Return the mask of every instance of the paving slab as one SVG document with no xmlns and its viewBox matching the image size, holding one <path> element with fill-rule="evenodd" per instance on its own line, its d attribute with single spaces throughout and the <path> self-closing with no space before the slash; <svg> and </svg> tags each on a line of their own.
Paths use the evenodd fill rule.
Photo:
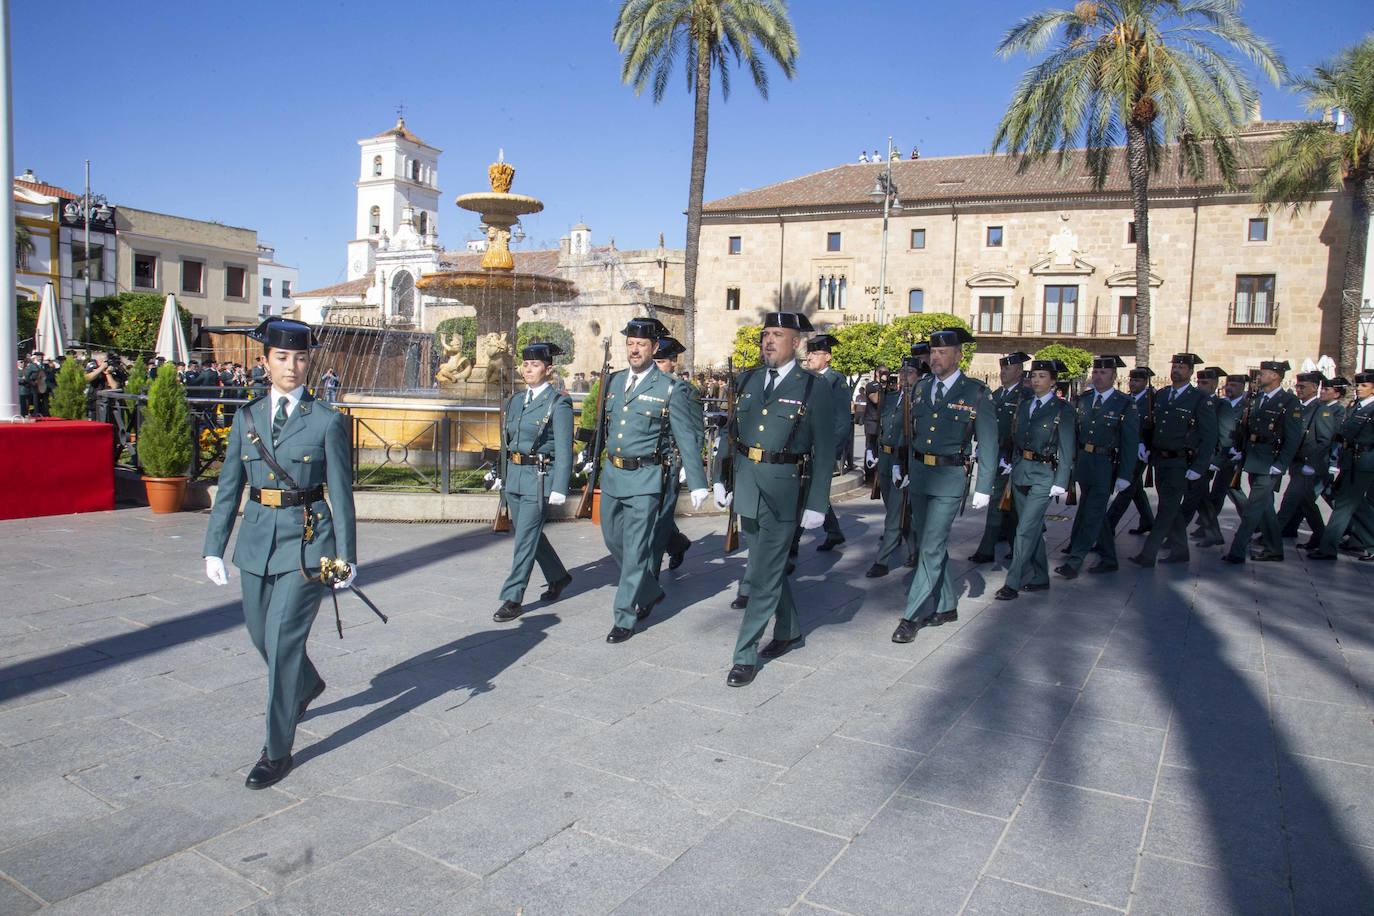
<svg viewBox="0 0 1374 916">
<path fill-rule="evenodd" d="M 415 916 L 436 912 L 451 912 L 462 891 L 477 881 L 477 877 L 439 862 L 387 839 L 364 847 L 289 884 L 271 897 L 258 904 L 251 912 L 268 916 L 311 916 L 322 913 L 345 913 L 360 916 Z"/>
</svg>

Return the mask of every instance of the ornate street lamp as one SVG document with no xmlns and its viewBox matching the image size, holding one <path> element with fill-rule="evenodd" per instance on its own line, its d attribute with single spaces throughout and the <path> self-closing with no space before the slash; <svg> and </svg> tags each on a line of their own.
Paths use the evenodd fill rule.
<svg viewBox="0 0 1374 916">
<path fill-rule="evenodd" d="M 900 214 L 903 208 L 899 196 L 898 189 L 892 176 L 892 167 L 894 144 L 889 136 L 887 157 L 884 169 L 877 175 L 874 186 L 867 196 L 876 204 L 881 202 L 883 207 L 882 239 L 880 257 L 880 280 L 878 294 L 875 300 L 877 324 L 885 324 L 886 312 L 885 304 L 886 296 L 886 268 L 888 244 L 889 214 Z"/>
<path fill-rule="evenodd" d="M 68 202 L 62 210 L 69 222 L 83 221 L 84 225 L 84 257 L 86 264 L 84 275 L 84 305 L 78 313 L 74 305 L 72 326 L 74 341 L 83 341 L 86 335 L 86 325 L 91 299 L 90 293 L 91 269 L 90 223 L 93 218 L 104 224 L 111 218 L 112 212 L 104 195 L 92 194 L 90 188 L 90 160 L 85 160 L 85 191 L 82 200 Z M 104 249 L 102 245 L 100 268 L 103 276 Z"/>
</svg>

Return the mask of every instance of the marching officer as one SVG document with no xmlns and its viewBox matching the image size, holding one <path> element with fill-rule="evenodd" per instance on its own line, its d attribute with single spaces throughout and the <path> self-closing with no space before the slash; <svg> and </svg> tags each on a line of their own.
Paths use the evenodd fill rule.
<svg viewBox="0 0 1374 916">
<path fill-rule="evenodd" d="M 714 472 L 715 502 L 722 509 L 733 503 L 749 553 L 741 592 L 748 595 L 727 684 L 742 687 L 755 679 L 758 656 L 774 659 L 804 644 L 797 611 L 786 573 L 789 549 L 798 525 L 805 530 L 821 527 L 828 507 L 836 428 L 832 386 L 799 366 L 796 356 L 801 333 L 814 330 L 804 314 L 780 311 L 766 314 L 761 339 L 762 366 L 743 373 L 737 380 L 734 420 L 717 454 Z M 757 648 L 771 618 L 775 620 L 772 639 L 761 651 Z M 733 472 L 733 491 L 726 491 L 727 460 Z"/>
<path fill-rule="evenodd" d="M 1281 387 L 1284 373 L 1290 369 L 1288 362 L 1262 361 L 1259 373 L 1260 392 L 1251 396 L 1243 411 L 1239 425 L 1241 439 L 1240 460 L 1249 480 L 1249 494 L 1230 548 L 1223 558 L 1227 563 L 1240 564 L 1245 562 L 1252 534 L 1257 530 L 1261 533 L 1261 545 L 1249 553 L 1249 558 L 1258 561 L 1283 561 L 1283 544 L 1274 504 L 1274 497 L 1281 484 L 1284 472 L 1293 462 L 1303 439 L 1302 408 L 1296 396 Z"/>
<path fill-rule="evenodd" d="M 1021 403 L 1031 397 L 1031 389 L 1024 381 L 1023 365 L 1032 358 L 1026 353 L 1018 351 L 999 357 L 999 373 L 1000 387 L 991 395 L 998 415 L 999 455 L 1010 455 L 1012 450 L 1011 441 L 1012 422 Z M 967 558 L 977 564 L 994 562 L 997 543 L 1004 541 L 1010 544 L 1014 541 L 1016 526 L 1016 511 L 1014 507 L 1004 511 L 1000 508 L 1000 494 L 1006 491 L 1008 474 L 1003 471 L 999 460 L 998 475 L 992 491 L 999 498 L 990 502 L 987 511 L 983 535 L 976 552 Z"/>
<path fill-rule="evenodd" d="M 900 485 L 906 488 L 911 514 L 911 529 L 918 545 L 918 561 L 901 620 L 891 638 L 896 643 L 911 643 L 920 628 L 957 620 L 957 594 L 948 575 L 948 537 L 967 493 L 974 460 L 977 464 L 977 483 L 971 506 L 979 510 L 989 505 L 997 469 L 998 422 L 988 386 L 963 374 L 959 368 L 963 344 L 975 341 L 964 328 L 948 328 L 929 335 L 931 374 L 920 380 L 910 392 L 912 400 L 907 473 Z"/>
<path fill-rule="evenodd" d="M 500 489 L 511 518 L 514 540 L 511 570 L 501 590 L 502 603 L 492 618 L 499 623 L 514 620 L 523 612 L 522 601 L 534 564 L 538 563 L 548 587 L 539 597 L 546 602 L 556 601 L 573 579 L 543 531 L 546 514 L 545 505 L 558 506 L 565 504 L 572 466 L 573 412 L 570 397 L 554 390 L 550 383 L 554 360 L 563 350 L 553 343 L 537 342 L 523 348 L 520 374 L 528 390 L 514 394 L 505 405 L 502 462 L 496 488 Z"/>
<path fill-rule="evenodd" d="M 679 568 L 684 561 L 685 554 L 693 542 L 679 530 L 675 521 L 675 513 L 680 491 L 680 484 L 685 479 L 684 462 L 692 456 L 684 456 L 670 435 L 668 443 L 669 465 L 665 476 L 666 488 L 654 530 L 652 568 L 656 576 L 661 570 L 664 554 L 668 555 L 670 571 Z M 673 337 L 666 336 L 658 339 L 654 361 L 659 370 L 672 378 L 676 373 L 677 358 L 686 348 Z M 700 401 L 700 392 L 689 382 L 682 381 L 694 399 Z M 700 463 L 700 453 L 696 457 Z"/>
<path fill-rule="evenodd" d="M 1126 365 L 1118 355 L 1104 355 L 1094 359 L 1091 374 L 1092 388 L 1078 399 L 1075 422 L 1077 450 L 1074 466 L 1074 477 L 1081 491 L 1071 534 L 1068 558 L 1055 572 L 1067 579 L 1076 578 L 1089 550 L 1097 549 L 1101 561 L 1088 571 L 1102 574 L 1118 568 L 1114 529 L 1106 524 L 1108 504 L 1113 492 L 1120 493 L 1130 487 L 1138 457 L 1139 426 L 1134 399 L 1115 388 L 1117 370 Z"/>
<path fill-rule="evenodd" d="M 336 589 L 349 586 L 357 574 L 356 526 L 352 489 L 352 436 L 348 420 L 331 408 L 315 401 L 305 389 L 311 349 L 320 346 L 311 327 L 299 322 L 273 317 L 248 334 L 262 343 L 273 383 L 269 393 L 239 410 L 234 417 L 204 544 L 206 575 L 215 585 L 227 585 L 228 575 L 223 559 L 245 485 L 250 491 L 233 557 L 241 576 L 243 613 L 250 638 L 267 665 L 266 743 L 245 784 L 251 789 L 262 789 L 281 781 L 293 766 L 291 751 L 298 721 L 326 686 L 306 652 L 306 642 L 326 588 L 317 573 L 321 559 L 342 559 L 352 566 L 348 577 L 333 584 Z"/>
<path fill-rule="evenodd" d="M 1128 372 L 1127 393 L 1134 401 L 1138 426 L 1137 460 L 1131 479 L 1131 487 L 1117 493 L 1113 498 L 1108 509 L 1107 523 L 1114 533 L 1121 519 L 1132 505 L 1136 508 L 1139 520 L 1137 527 L 1129 530 L 1130 534 L 1148 534 L 1153 527 L 1155 517 L 1144 483 L 1144 475 L 1149 463 L 1147 454 L 1152 440 L 1154 427 L 1154 404 L 1156 393 L 1149 383 L 1156 373 L 1148 367 L 1135 367 Z"/>
<path fill-rule="evenodd" d="M 1170 386 L 1157 392 L 1152 407 L 1153 418 L 1152 439 L 1148 449 L 1148 459 L 1153 466 L 1158 497 L 1158 514 L 1140 553 L 1130 559 L 1143 567 L 1154 567 L 1161 544 L 1167 541 L 1169 552 L 1163 560 L 1171 563 L 1186 562 L 1190 556 L 1182 505 L 1190 483 L 1201 479 L 1212 461 L 1217 441 L 1216 409 L 1212 399 L 1192 384 L 1193 369 L 1203 361 L 1193 353 L 1178 353 L 1173 356 L 1170 369 Z"/>
<path fill-rule="evenodd" d="M 1341 540 L 1359 512 L 1366 511 L 1367 501 L 1374 490 L 1374 371 L 1364 371 L 1355 376 L 1357 401 L 1347 410 L 1336 439 L 1333 461 L 1338 471 L 1333 485 L 1334 495 L 1333 510 L 1320 544 L 1308 557 L 1318 560 L 1335 560 Z M 1374 561 L 1374 541 L 1363 539 L 1364 552 L 1360 559 L 1367 562 Z"/>
<path fill-rule="evenodd" d="M 654 535 L 667 484 L 670 440 L 686 455 L 701 454 L 704 431 L 703 408 L 692 387 L 660 371 L 653 360 L 658 340 L 668 334 L 657 318 L 634 318 L 620 332 L 625 336 L 628 368 L 611 374 L 606 381 L 603 467 L 599 479 L 601 494 L 601 527 L 604 540 L 621 571 L 613 605 L 614 623 L 606 638 L 608 643 L 621 643 L 634 636 L 636 623 L 647 618 L 653 607 L 666 597 L 652 568 Z M 699 508 L 709 494 L 703 464 L 688 460 L 685 467 L 693 510 Z"/>
<path fill-rule="evenodd" d="M 1031 362 L 1030 380 L 1032 396 L 1018 406 L 1013 426 L 1009 481 L 1018 518 L 1015 541 L 1005 583 L 994 595 L 997 600 L 1014 600 L 1020 591 L 1041 591 L 1049 589 L 1049 570 L 1044 535 L 1044 521 L 1050 500 L 1065 495 L 1074 458 L 1076 413 L 1069 401 L 1055 396 L 1056 378 L 1068 368 L 1060 361 L 1038 359 Z"/>
<path fill-rule="evenodd" d="M 831 334 L 818 334 L 808 339 L 806 353 L 806 367 L 820 379 L 830 385 L 832 390 L 832 405 L 842 405 L 848 401 L 849 383 L 843 375 L 831 367 L 833 348 L 838 342 Z M 827 506 L 824 524 L 825 539 L 816 549 L 821 552 L 827 552 L 846 541 L 832 507 Z M 843 461 L 850 418 L 838 407 L 834 411 L 835 424 L 834 439 L 837 463 Z M 797 529 L 796 539 L 800 539 L 801 529 Z M 818 471 L 825 471 L 818 467 Z"/>
<path fill-rule="evenodd" d="M 1231 453 L 1236 440 L 1236 428 L 1239 418 L 1238 406 L 1245 396 L 1244 391 L 1249 376 L 1241 374 L 1229 374 L 1221 367 L 1209 367 L 1198 373 L 1199 388 L 1212 395 L 1218 429 L 1217 442 L 1209 472 L 1212 476 L 1209 482 L 1204 478 L 1206 489 L 1196 501 L 1197 527 L 1189 534 L 1201 547 L 1220 546 L 1225 543 L 1220 530 L 1219 515 L 1229 494 L 1238 513 L 1243 510 L 1243 493 L 1231 488 L 1236 462 Z M 1224 379 L 1225 387 L 1219 394 L 1216 387 Z"/>
<path fill-rule="evenodd" d="M 878 454 L 865 457 L 876 463 L 880 492 L 885 511 L 883 528 L 876 560 L 866 573 L 867 578 L 879 578 L 889 574 L 891 559 L 904 539 L 910 541 L 910 531 L 903 535 L 907 512 L 907 494 L 898 484 L 904 473 L 907 442 L 903 419 L 909 411 L 908 403 L 911 389 L 917 379 L 920 363 L 916 356 L 903 359 L 896 392 L 888 394 L 881 403 L 880 433 L 877 442 Z M 908 549 L 913 551 L 913 545 L 908 544 Z"/>
<path fill-rule="evenodd" d="M 1338 401 L 1320 398 L 1328 381 L 1320 371 L 1297 374 L 1294 392 L 1301 403 L 1303 432 L 1298 451 L 1289 470 L 1289 484 L 1283 495 L 1278 512 L 1278 522 L 1282 537 L 1297 537 L 1299 521 L 1307 521 L 1312 537 L 1303 547 L 1314 547 L 1319 544 L 1326 527 L 1316 498 L 1327 482 L 1330 452 L 1333 438 L 1339 429 L 1344 412 Z"/>
</svg>

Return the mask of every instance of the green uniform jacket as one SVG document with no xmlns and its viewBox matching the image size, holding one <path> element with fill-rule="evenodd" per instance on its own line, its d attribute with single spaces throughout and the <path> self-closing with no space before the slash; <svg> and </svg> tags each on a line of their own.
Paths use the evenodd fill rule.
<svg viewBox="0 0 1374 916">
<path fill-rule="evenodd" d="M 1315 398 L 1312 403 L 1302 408 L 1304 429 L 1292 467 L 1294 472 L 1300 473 L 1303 464 L 1313 469 L 1318 480 L 1325 479 L 1329 466 L 1327 460 L 1330 453 L 1332 442 L 1340 426 L 1344 412 L 1339 402 L 1322 402 Z"/>
<path fill-rule="evenodd" d="M 777 384 L 770 401 L 763 398 L 768 373 L 759 367 L 743 374 L 738 381 L 734 429 L 725 431 L 714 467 L 714 481 L 724 483 L 722 472 L 724 459 L 734 459 L 734 509 L 741 517 L 758 519 L 763 504 L 781 521 L 797 521 L 803 509 L 824 513 L 829 506 L 831 474 L 835 453 L 835 409 L 832 387 L 796 363 Z M 800 493 L 800 466 L 794 463 L 763 464 L 736 454 L 735 437 L 746 447 L 775 451 L 810 455 L 810 479 L 805 493 Z M 811 394 L 806 396 L 807 381 L 811 382 Z"/>
<path fill-rule="evenodd" d="M 817 378 L 830 384 L 834 419 L 833 439 L 837 461 L 843 457 L 842 452 L 847 439 L 848 429 L 852 419 L 845 407 L 849 402 L 851 391 L 847 378 L 834 369 L 829 367 L 817 374 Z"/>
<path fill-rule="evenodd" d="M 903 398 L 897 393 L 888 393 L 881 399 L 878 444 L 894 449 L 894 453 L 890 455 L 883 451 L 877 456 L 879 460 L 888 459 L 890 465 L 894 459 L 899 459 L 906 447 L 906 438 L 903 423 L 904 410 L 902 402 Z"/>
<path fill-rule="evenodd" d="M 1358 401 L 1347 410 L 1338 434 L 1338 454 L 1333 460 L 1343 473 L 1354 471 L 1365 473 L 1374 471 L 1374 400 L 1368 405 L 1361 405 Z"/>
<path fill-rule="evenodd" d="M 1236 431 L 1240 416 L 1239 408 L 1224 396 L 1215 396 L 1213 405 L 1217 419 L 1217 444 L 1212 462 L 1220 469 L 1234 463 L 1229 451 L 1236 445 Z M 1238 403 L 1243 406 L 1244 398 Z"/>
<path fill-rule="evenodd" d="M 1076 411 L 1077 443 L 1078 449 L 1075 464 L 1075 476 L 1080 483 L 1091 480 L 1103 486 L 1111 485 L 1113 479 L 1130 480 L 1138 460 L 1139 424 L 1135 399 L 1115 388 L 1106 395 L 1100 408 L 1094 409 L 1093 405 L 1097 395 L 1095 389 L 1090 389 L 1079 398 Z M 1104 455 L 1110 456 L 1111 450 L 1115 450 L 1115 471 L 1110 480 L 1101 473 L 1110 469 L 1110 457 L 1107 462 L 1099 459 Z M 1083 447 L 1092 445 L 1091 453 Z"/>
<path fill-rule="evenodd" d="M 604 408 L 606 420 L 604 462 L 600 477 L 600 488 L 605 495 L 618 498 L 663 493 L 665 467 L 658 464 L 647 464 L 635 470 L 619 469 L 610 463 L 611 457 L 630 458 L 661 454 L 668 460 L 668 441 L 674 441 L 683 454 L 701 454 L 704 431 L 704 416 L 702 405 L 693 388 L 665 374 L 652 364 L 629 397 L 625 397 L 626 369 L 609 376 Z M 690 490 L 708 488 L 702 462 L 691 461 L 685 465 Z"/>
<path fill-rule="evenodd" d="M 1267 400 L 1262 402 L 1262 395 L 1253 395 L 1247 412 L 1242 412 L 1242 450 L 1244 454 L 1243 470 L 1248 473 L 1268 474 L 1271 466 L 1286 470 L 1292 463 L 1302 442 L 1303 432 L 1303 416 L 1301 404 L 1293 393 L 1279 388 Z"/>
<path fill-rule="evenodd" d="M 1214 400 L 1195 386 L 1190 384 L 1177 396 L 1171 386 L 1155 391 L 1153 408 L 1154 422 L 1151 448 L 1153 461 L 1157 467 L 1182 467 L 1204 475 L 1211 463 L 1217 446 L 1217 415 Z M 1187 456 L 1179 454 L 1172 457 L 1160 455 L 1165 451 L 1176 453 L 1186 452 Z"/>
<path fill-rule="evenodd" d="M 958 465 L 927 465 L 915 452 L 939 456 L 963 455 L 968 459 L 976 458 L 978 470 L 975 492 L 991 496 L 998 465 L 998 427 L 997 412 L 988 387 L 983 383 L 963 374 L 947 391 L 944 404 L 932 405 L 932 395 L 937 378 L 932 374 L 918 381 L 912 391 L 909 470 L 911 493 L 931 496 L 960 496 L 966 491 L 966 469 Z"/>
<path fill-rule="evenodd" d="M 1031 390 L 1026 384 L 1018 384 L 1010 389 L 1002 387 L 993 392 L 991 396 L 996 407 L 998 426 L 998 447 L 1002 450 L 1003 456 L 1009 455 L 1011 451 L 1011 439 L 1013 420 L 1019 405 L 1034 396 Z"/>
<path fill-rule="evenodd" d="M 1011 483 L 1016 486 L 1046 485 L 1066 488 L 1074 459 L 1076 415 L 1068 401 L 1051 394 L 1046 402 L 1031 417 L 1030 410 L 1035 401 L 1033 397 L 1018 405 L 1014 427 Z M 1057 459 L 1054 464 L 1026 458 L 1022 451 L 1030 451 Z"/>
<path fill-rule="evenodd" d="M 572 466 L 572 434 L 573 413 L 570 397 L 555 391 L 551 385 L 546 385 L 543 391 L 526 406 L 526 392 L 517 393 L 507 402 L 505 414 L 505 463 L 500 472 L 504 491 L 517 495 L 540 494 L 539 475 L 536 464 L 515 464 L 509 461 L 509 452 L 536 453 L 550 457 L 554 460 L 544 477 L 542 495 L 546 497 L 551 491 L 567 494 Z"/>
<path fill-rule="evenodd" d="M 341 558 L 356 564 L 356 520 L 352 491 L 352 439 L 348 419 L 328 406 L 316 401 L 307 392 L 289 418 L 275 450 L 271 442 L 271 398 L 257 399 L 235 413 L 204 544 L 204 556 L 223 557 L 245 486 L 272 489 L 284 488 L 243 432 L 244 416 L 250 412 L 267 453 L 304 489 L 325 484 L 329 501 L 319 500 L 311 505 L 315 515 L 315 537 L 305 550 L 305 569 L 317 571 L 321 557 Z M 233 563 L 240 569 L 261 576 L 286 573 L 300 569 L 304 507 L 270 508 L 250 500 L 244 504 L 243 524 L 235 545 Z"/>
</svg>

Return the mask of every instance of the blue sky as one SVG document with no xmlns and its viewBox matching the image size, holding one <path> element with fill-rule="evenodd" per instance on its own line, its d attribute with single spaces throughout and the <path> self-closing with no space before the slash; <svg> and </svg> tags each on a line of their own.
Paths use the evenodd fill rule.
<svg viewBox="0 0 1374 916">
<path fill-rule="evenodd" d="M 485 188 L 485 168 L 501 146 L 518 169 L 515 190 L 543 198 L 545 213 L 524 219 L 529 246 L 551 246 L 579 219 L 591 225 L 598 244 L 613 235 L 620 248 L 682 243 L 691 136 L 691 98 L 680 77 L 659 106 L 619 82 L 619 57 L 610 37 L 619 0 L 401 3 L 297 0 L 227 4 L 14 0 L 15 169 L 33 168 L 44 180 L 80 191 L 84 158 L 91 158 L 95 187 L 116 203 L 254 228 L 284 262 L 300 266 L 300 289 L 336 282 L 344 278 L 344 244 L 353 235 L 357 139 L 390 127 L 402 102 L 410 129 L 440 149 L 441 241 L 451 248 L 476 235 L 476 218 L 453 207 L 455 195 Z M 1029 60 L 994 58 L 994 44 L 1015 19 L 1051 4 L 1008 0 L 946 4 L 868 0 L 795 0 L 791 6 L 801 50 L 795 81 L 774 75 L 767 103 L 740 72 L 728 103 L 713 96 L 707 200 L 852 160 L 893 136 L 905 153 L 916 144 L 925 156 L 985 151 L 1013 86 Z M 1368 0 L 1326 0 L 1301 6 L 1288 0 L 1250 0 L 1243 13 L 1251 26 L 1274 42 L 1294 70 L 1326 58 L 1374 27 Z M 1263 87 L 1265 117 L 1300 117 L 1296 98 L 1282 89 Z"/>
</svg>

